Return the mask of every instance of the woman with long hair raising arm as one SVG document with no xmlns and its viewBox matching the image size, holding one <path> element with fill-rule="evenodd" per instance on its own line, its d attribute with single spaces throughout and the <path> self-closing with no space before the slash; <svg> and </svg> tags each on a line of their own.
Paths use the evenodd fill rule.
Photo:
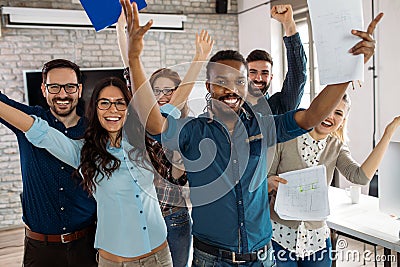
<svg viewBox="0 0 400 267">
<path fill-rule="evenodd" d="M 135 263 L 140 262 L 147 266 L 172 266 L 171 258 L 166 239 L 166 229 L 161 212 L 159 208 L 154 185 L 152 168 L 146 147 L 149 151 L 150 157 L 154 156 L 148 139 L 143 140 L 144 129 L 133 109 L 129 110 L 129 127 L 125 139 L 123 135 L 123 127 L 128 115 L 128 105 L 132 96 L 124 82 L 117 78 L 106 78 L 98 83 L 95 87 L 87 110 L 88 127 L 82 140 L 72 140 L 48 125 L 46 121 L 36 117 L 32 117 L 5 104 L 0 101 L 0 116 L 26 133 L 27 139 L 36 146 L 46 149 L 61 160 L 76 168 L 83 178 L 84 187 L 93 194 L 97 202 L 97 224 L 95 246 L 99 251 L 99 266 L 103 267 L 112 266 L 124 262 Z"/>
</svg>

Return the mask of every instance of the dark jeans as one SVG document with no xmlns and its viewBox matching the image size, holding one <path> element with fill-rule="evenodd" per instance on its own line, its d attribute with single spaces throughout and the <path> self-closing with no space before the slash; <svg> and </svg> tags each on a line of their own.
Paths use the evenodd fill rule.
<svg viewBox="0 0 400 267">
<path fill-rule="evenodd" d="M 289 251 L 284 248 L 274 241 L 272 241 L 277 267 L 328 267 L 332 265 L 332 259 L 331 254 L 332 250 L 332 246 L 330 238 L 327 238 L 326 243 L 326 248 L 323 249 L 314 253 L 309 256 L 307 256 L 303 259 L 296 257 L 295 253 Z"/>
<path fill-rule="evenodd" d="M 60 243 L 54 243 L 39 241 L 25 237 L 25 242 L 23 265 L 25 267 L 97 267 L 96 256 L 97 250 L 94 249 L 94 237 L 95 233 L 93 232 L 82 238 L 66 244 Z"/>
<path fill-rule="evenodd" d="M 172 214 L 165 217 L 164 218 L 167 228 L 167 241 L 169 246 L 174 267 L 182 267 L 187 266 L 189 255 L 191 240 L 191 219 L 187 208 L 183 208 Z"/>
<path fill-rule="evenodd" d="M 241 263 L 235 263 L 230 260 L 215 256 L 194 248 L 192 267 L 232 267 L 230 266 L 239 267 L 274 267 L 275 265 L 273 251 L 272 247 L 266 252 L 268 253 L 261 254 L 258 261 Z"/>
</svg>

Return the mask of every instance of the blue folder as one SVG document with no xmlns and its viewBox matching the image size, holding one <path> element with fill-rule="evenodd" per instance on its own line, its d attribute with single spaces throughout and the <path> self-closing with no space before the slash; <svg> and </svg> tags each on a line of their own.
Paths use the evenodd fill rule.
<svg viewBox="0 0 400 267">
<path fill-rule="evenodd" d="M 119 0 L 80 0 L 81 3 L 86 12 L 96 31 L 101 30 L 117 22 L 122 10 L 121 4 L 120 4 Z M 147 5 L 145 0 L 130 0 L 131 4 L 134 1 L 136 2 L 139 10 L 144 9 Z"/>
</svg>

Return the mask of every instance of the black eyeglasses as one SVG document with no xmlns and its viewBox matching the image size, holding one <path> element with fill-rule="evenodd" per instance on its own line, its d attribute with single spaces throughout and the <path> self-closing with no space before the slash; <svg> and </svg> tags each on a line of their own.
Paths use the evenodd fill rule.
<svg viewBox="0 0 400 267">
<path fill-rule="evenodd" d="M 97 106 L 98 109 L 103 110 L 107 110 L 114 104 L 117 110 L 120 111 L 125 111 L 127 108 L 127 103 L 123 100 L 119 100 L 114 102 L 109 100 L 110 99 L 103 98 L 102 99 L 98 99 L 96 102 Z"/>
<path fill-rule="evenodd" d="M 54 83 L 52 84 L 45 84 L 45 86 L 47 90 L 50 94 L 58 94 L 61 90 L 61 88 L 65 88 L 64 89 L 67 94 L 72 94 L 77 92 L 79 87 L 79 84 L 75 83 L 60 84 Z"/>
<path fill-rule="evenodd" d="M 157 96 L 161 94 L 159 93 L 164 93 L 162 94 L 168 96 L 170 95 L 178 88 L 176 87 L 172 88 L 156 89 L 158 88 L 153 89 L 153 92 L 155 96 Z"/>
</svg>

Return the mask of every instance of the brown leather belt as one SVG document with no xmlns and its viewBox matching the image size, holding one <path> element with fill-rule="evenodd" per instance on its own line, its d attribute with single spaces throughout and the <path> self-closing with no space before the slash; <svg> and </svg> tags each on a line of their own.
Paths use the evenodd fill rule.
<svg viewBox="0 0 400 267">
<path fill-rule="evenodd" d="M 115 255 L 104 250 L 100 249 L 99 250 L 100 257 L 101 257 L 107 260 L 120 263 L 123 262 L 128 262 L 140 260 L 150 256 L 166 248 L 168 244 L 167 241 L 164 241 L 161 245 L 155 248 L 149 252 L 145 254 L 135 257 L 129 258 L 127 257 L 123 257 Z"/>
<path fill-rule="evenodd" d="M 88 227 L 71 233 L 68 233 L 60 235 L 47 235 L 39 233 L 34 232 L 26 228 L 25 229 L 25 234 L 28 238 L 39 241 L 55 243 L 68 243 L 79 239 L 82 238 L 88 234 L 91 233 L 95 232 L 95 227 L 96 226 L 92 225 Z"/>
</svg>

